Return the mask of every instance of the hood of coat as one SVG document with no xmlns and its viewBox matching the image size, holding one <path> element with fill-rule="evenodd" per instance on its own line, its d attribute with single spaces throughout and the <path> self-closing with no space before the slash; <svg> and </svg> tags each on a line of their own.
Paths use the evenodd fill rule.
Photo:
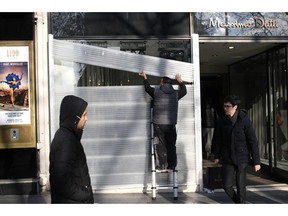
<svg viewBox="0 0 288 216">
<path fill-rule="evenodd" d="M 247 110 L 243 109 L 239 109 L 239 111 L 238 109 L 233 117 L 228 116 L 230 115 L 226 115 L 224 114 L 223 116 L 225 121 L 228 121 L 234 124 L 237 121 L 241 121 L 248 117 L 248 113 Z"/>
<path fill-rule="evenodd" d="M 243 109 L 240 109 L 238 114 L 238 118 L 241 118 L 242 119 L 248 116 L 248 114 L 247 110 Z"/>
<path fill-rule="evenodd" d="M 160 90 L 164 92 L 166 94 L 171 94 L 175 91 L 172 85 L 173 84 L 168 83 L 164 83 L 164 84 L 160 86 Z"/>
<path fill-rule="evenodd" d="M 59 121 L 60 127 L 64 127 L 71 130 L 77 131 L 77 125 L 88 104 L 86 101 L 81 98 L 77 97 L 73 95 L 69 95 L 64 97 L 61 103 L 60 110 L 60 117 Z"/>
</svg>

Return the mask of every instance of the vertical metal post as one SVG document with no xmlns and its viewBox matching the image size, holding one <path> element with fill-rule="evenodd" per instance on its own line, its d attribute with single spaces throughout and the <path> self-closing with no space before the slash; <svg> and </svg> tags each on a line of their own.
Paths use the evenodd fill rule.
<svg viewBox="0 0 288 216">
<path fill-rule="evenodd" d="M 45 189 L 45 187 L 49 187 L 49 162 L 50 142 L 49 113 L 50 109 L 49 104 L 49 85 L 50 79 L 48 78 L 49 74 L 48 69 L 52 70 L 50 67 L 49 62 L 51 62 L 53 58 L 52 51 L 50 48 L 52 48 L 52 38 L 48 37 L 48 20 L 46 12 L 36 12 L 34 16 L 36 22 L 35 29 L 35 76 L 35 88 L 37 89 L 35 92 L 36 96 L 36 114 L 38 119 L 41 119 L 41 121 L 37 121 L 37 148 L 39 151 L 39 184 Z M 48 61 L 47 54 L 49 50 L 49 59 Z M 49 38 L 49 44 L 47 43 Z"/>
<path fill-rule="evenodd" d="M 191 37 L 191 44 L 192 50 L 191 48 L 192 63 L 194 68 L 193 72 L 194 86 L 194 91 L 193 89 L 194 94 L 193 99 L 195 110 L 194 109 L 195 121 L 195 141 L 196 145 L 195 146 L 196 158 L 195 163 L 196 161 L 196 168 L 195 173 L 197 173 L 196 181 L 199 186 L 199 190 L 202 191 L 203 189 L 203 180 L 202 159 L 202 141 L 201 120 L 201 95 L 200 88 L 201 90 L 200 83 L 200 67 L 199 46 L 199 35 L 197 34 L 192 34 Z"/>
<path fill-rule="evenodd" d="M 150 133 L 151 151 L 151 155 L 152 175 L 152 187 L 151 185 L 152 193 L 152 199 L 156 199 L 156 174 L 155 157 L 154 140 L 154 135 L 153 118 L 153 101 L 152 99 L 150 106 Z"/>
<path fill-rule="evenodd" d="M 178 200 L 178 185 L 177 172 L 179 171 L 174 169 L 173 172 L 173 190 L 174 200 Z"/>
</svg>

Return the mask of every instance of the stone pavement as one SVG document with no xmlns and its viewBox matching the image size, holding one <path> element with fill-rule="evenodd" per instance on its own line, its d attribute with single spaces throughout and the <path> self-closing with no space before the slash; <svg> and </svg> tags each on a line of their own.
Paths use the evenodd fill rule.
<svg viewBox="0 0 288 216">
<path fill-rule="evenodd" d="M 94 194 L 95 204 L 233 204 L 231 200 L 227 196 L 222 189 L 216 189 L 212 191 L 205 188 L 202 192 L 178 192 L 178 199 L 174 200 L 173 196 L 173 192 L 157 192 L 156 199 L 152 199 L 152 194 L 148 192 L 149 193 L 100 193 Z M 288 185 L 283 183 L 268 185 L 263 185 L 247 186 L 247 202 L 251 204 L 288 204 Z M 48 192 L 38 195 L 0 195 L 0 204 L 51 204 L 50 194 Z"/>
<path fill-rule="evenodd" d="M 95 201 L 95 205 L 51 205 L 50 193 L 45 193 L 38 195 L 0 195 L 0 203 L 1 211 L 13 215 L 30 216 L 35 213 L 44 216 L 59 215 L 61 212 L 70 216 L 92 215 L 123 215 L 128 216 L 167 215 L 183 215 L 220 216 L 226 215 L 225 212 L 229 212 L 235 216 L 251 215 L 257 212 L 263 216 L 269 216 L 276 214 L 287 212 L 288 202 L 288 184 L 273 184 L 275 185 L 247 186 L 247 204 L 243 205 L 233 204 L 222 189 L 217 189 L 213 191 L 206 189 L 201 192 L 178 193 L 178 199 L 174 201 L 173 192 L 157 192 L 156 199 L 152 199 L 152 193 L 102 193 L 94 194 Z M 30 204 L 28 205 L 20 205 L 22 204 Z"/>
</svg>

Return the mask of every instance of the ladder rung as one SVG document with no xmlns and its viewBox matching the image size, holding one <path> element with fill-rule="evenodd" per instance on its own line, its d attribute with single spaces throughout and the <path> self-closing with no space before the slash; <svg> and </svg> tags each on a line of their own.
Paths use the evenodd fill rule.
<svg viewBox="0 0 288 216">
<path fill-rule="evenodd" d="M 159 186 L 158 184 L 157 188 L 160 189 L 167 189 L 174 188 L 173 185 L 169 186 L 170 185 L 166 185 L 160 186 L 162 185 Z"/>
<path fill-rule="evenodd" d="M 163 169 L 165 170 L 157 170 L 156 168 L 156 172 L 159 173 L 165 173 L 178 172 L 177 170 Z"/>
</svg>

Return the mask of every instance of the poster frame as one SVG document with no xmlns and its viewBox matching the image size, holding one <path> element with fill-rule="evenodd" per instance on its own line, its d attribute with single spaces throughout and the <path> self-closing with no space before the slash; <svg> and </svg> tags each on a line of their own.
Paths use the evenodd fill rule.
<svg viewBox="0 0 288 216">
<path fill-rule="evenodd" d="M 24 111 L 24 112 L 28 117 L 26 115 L 26 120 L 21 123 L 9 123 L 5 124 L 1 123 L 0 126 L 0 149 L 27 148 L 36 148 L 36 120 L 35 87 L 35 73 L 34 50 L 34 45 L 33 41 L 0 41 L 0 49 L 10 48 L 15 50 L 20 49 L 24 47 L 28 47 L 28 54 L 27 58 L 28 66 L 28 72 L 29 78 L 27 80 L 28 84 L 29 106 L 28 112 Z M 4 60 L 0 58 L 0 63 Z M 20 115 L 23 113 L 22 111 Z M 8 56 L 8 50 L 7 53 Z"/>
</svg>

